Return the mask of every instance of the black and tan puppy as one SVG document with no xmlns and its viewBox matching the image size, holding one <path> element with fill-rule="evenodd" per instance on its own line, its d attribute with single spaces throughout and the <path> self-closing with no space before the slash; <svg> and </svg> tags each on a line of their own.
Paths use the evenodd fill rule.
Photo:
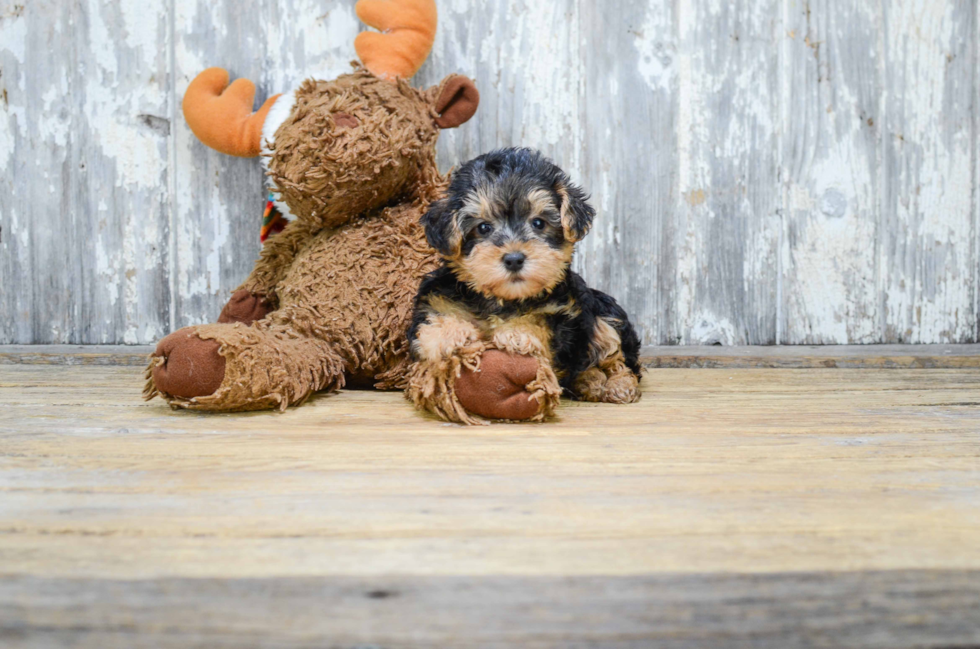
<svg viewBox="0 0 980 649">
<path fill-rule="evenodd" d="M 626 315 L 613 298 L 589 287 L 570 267 L 575 243 L 587 234 L 595 214 L 582 190 L 570 183 L 568 175 L 538 152 L 526 149 L 503 149 L 479 157 L 455 171 L 446 197 L 432 204 L 422 219 L 428 241 L 444 259 L 443 267 L 425 277 L 420 286 L 409 336 L 414 363 L 408 394 L 417 406 L 451 421 L 472 424 L 489 419 L 542 419 L 553 414 L 563 390 L 577 399 L 626 404 L 639 399 L 639 340 Z"/>
</svg>

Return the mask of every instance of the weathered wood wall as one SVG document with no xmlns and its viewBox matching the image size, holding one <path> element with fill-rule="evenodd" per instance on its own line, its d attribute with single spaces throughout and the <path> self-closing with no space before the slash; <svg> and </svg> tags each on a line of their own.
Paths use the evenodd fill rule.
<svg viewBox="0 0 980 649">
<path fill-rule="evenodd" d="M 521 144 L 546 150 L 592 192 L 600 214 L 594 233 L 582 244 L 576 264 L 592 283 L 621 297 L 649 344 L 964 342 L 977 341 L 980 167 L 978 52 L 980 48 L 977 0 L 440 0 L 441 24 L 433 55 L 415 81 L 428 86 L 456 70 L 475 77 L 484 99 L 475 121 L 442 137 L 439 159 L 445 168 L 494 147 Z M 312 74 L 337 74 L 353 56 L 352 39 L 361 28 L 349 0 L 0 0 L 0 343 L 149 343 L 178 326 L 211 321 L 258 254 L 257 230 L 264 197 L 259 162 L 222 157 L 196 142 L 179 114 L 179 100 L 192 76 L 212 64 L 257 81 L 262 99 Z"/>
</svg>

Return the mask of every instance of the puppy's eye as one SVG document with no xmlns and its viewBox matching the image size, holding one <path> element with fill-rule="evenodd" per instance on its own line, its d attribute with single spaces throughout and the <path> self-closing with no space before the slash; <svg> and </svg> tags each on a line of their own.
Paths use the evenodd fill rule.
<svg viewBox="0 0 980 649">
<path fill-rule="evenodd" d="M 493 230 L 493 226 L 489 223 L 484 222 L 479 225 L 477 229 L 478 233 L 483 236 L 490 234 Z"/>
<path fill-rule="evenodd" d="M 546 223 L 543 219 L 539 218 L 534 218 L 531 222 L 532 227 L 537 230 L 542 230 L 546 227 Z"/>
</svg>

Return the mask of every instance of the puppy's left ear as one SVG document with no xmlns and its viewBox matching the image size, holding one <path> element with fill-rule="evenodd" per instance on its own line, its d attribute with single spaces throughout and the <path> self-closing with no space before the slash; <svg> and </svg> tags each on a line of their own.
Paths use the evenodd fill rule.
<svg viewBox="0 0 980 649">
<path fill-rule="evenodd" d="M 462 240 L 462 236 L 457 223 L 455 213 L 450 207 L 448 197 L 432 203 L 427 212 L 421 217 L 421 222 L 425 230 L 426 238 L 430 246 L 443 256 L 448 257 L 453 257 L 459 253 Z"/>
<path fill-rule="evenodd" d="M 437 126 L 442 129 L 456 128 L 471 119 L 479 106 L 480 94 L 472 80 L 464 76 L 454 74 L 445 78 L 438 87 L 429 91 L 432 98 L 432 105 L 438 115 L 435 121 Z"/>
<path fill-rule="evenodd" d="M 561 200 L 560 216 L 566 240 L 573 243 L 582 239 L 588 234 L 595 216 L 595 210 L 588 202 L 588 198 L 580 188 L 566 181 L 560 181 L 555 189 Z"/>
</svg>

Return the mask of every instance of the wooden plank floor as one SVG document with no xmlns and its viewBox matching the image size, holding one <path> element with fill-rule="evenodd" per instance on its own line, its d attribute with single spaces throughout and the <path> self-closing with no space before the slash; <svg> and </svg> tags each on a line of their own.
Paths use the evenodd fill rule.
<svg viewBox="0 0 980 649">
<path fill-rule="evenodd" d="M 141 402 L 139 367 L 0 365 L 0 646 L 157 647 L 456 647 L 611 647 L 980 646 L 980 369 L 655 369 L 647 372 L 643 401 L 627 407 L 565 403 L 556 423 L 465 428 L 418 416 L 397 393 L 349 392 L 321 397 L 284 414 L 210 415 L 171 411 L 161 402 Z"/>
<path fill-rule="evenodd" d="M 934 345 L 747 346 L 734 347 L 714 346 L 650 346 L 642 348 L 641 363 L 647 368 L 768 368 L 795 369 L 809 368 L 916 369 L 955 369 L 980 368 L 980 344 Z M 114 366 L 118 365 L 145 366 L 146 356 L 153 351 L 153 346 L 0 345 L 0 365 L 21 364 L 92 365 Z"/>
</svg>

